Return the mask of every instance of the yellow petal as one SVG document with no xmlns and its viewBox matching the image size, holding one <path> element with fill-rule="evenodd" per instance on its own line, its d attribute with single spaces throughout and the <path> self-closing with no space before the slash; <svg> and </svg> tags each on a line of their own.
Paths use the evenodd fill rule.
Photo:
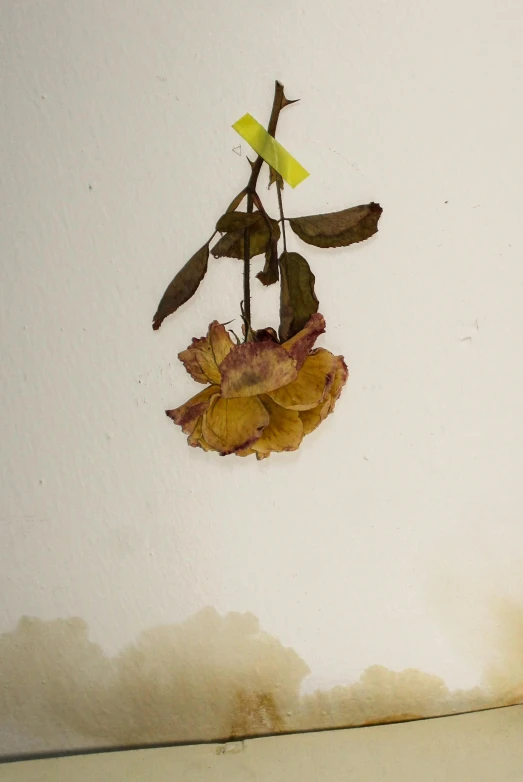
<svg viewBox="0 0 523 782">
<path fill-rule="evenodd" d="M 202 432 L 202 418 L 199 418 L 193 431 L 187 439 L 188 444 L 194 447 L 201 447 L 205 451 L 210 451 L 215 450 L 204 440 Z"/>
<path fill-rule="evenodd" d="M 336 370 L 332 386 L 330 390 L 330 395 L 332 399 L 332 405 L 331 409 L 334 409 L 335 403 L 341 394 L 342 390 L 348 379 L 349 375 L 348 369 L 343 357 L 344 356 L 336 356 Z"/>
<path fill-rule="evenodd" d="M 296 380 L 288 385 L 268 394 L 275 402 L 285 408 L 300 411 L 314 408 L 322 401 L 328 392 L 333 382 L 336 369 L 336 359 L 328 350 L 318 349 L 306 358 Z"/>
<path fill-rule="evenodd" d="M 190 346 L 184 351 L 178 354 L 178 357 L 194 380 L 203 383 L 212 383 L 219 384 L 221 377 L 217 366 L 209 339 L 206 337 L 198 339 L 194 338 Z"/>
<path fill-rule="evenodd" d="M 224 399 L 251 397 L 261 394 L 265 394 L 288 384 L 297 378 L 296 361 L 279 345 L 270 341 L 265 341 L 258 343 L 251 342 L 236 346 L 231 350 L 221 365 L 221 394 Z"/>
<path fill-rule="evenodd" d="M 331 402 L 330 394 L 327 399 L 311 410 L 300 411 L 299 413 L 303 426 L 303 430 L 304 436 L 309 434 L 316 429 L 319 425 L 327 416 L 330 410 Z"/>
<path fill-rule="evenodd" d="M 319 335 L 325 332 L 325 321 L 323 317 L 320 313 L 314 313 L 310 318 L 305 327 L 290 339 L 281 345 L 297 362 L 297 369 L 300 369 Z"/>
<path fill-rule="evenodd" d="M 335 357 L 336 365 L 335 373 L 333 383 L 328 393 L 323 401 L 316 407 L 310 410 L 300 412 L 299 414 L 303 425 L 304 435 L 310 434 L 334 409 L 336 401 L 339 397 L 348 377 L 348 371 L 342 356 Z"/>
<path fill-rule="evenodd" d="M 223 360 L 234 345 L 225 327 L 216 321 L 210 324 L 207 337 L 197 339 L 193 338 L 191 345 L 178 356 L 191 376 L 198 382 L 219 384 L 221 379 L 219 367 Z"/>
<path fill-rule="evenodd" d="M 298 412 L 280 407 L 268 396 L 262 396 L 261 399 L 270 416 L 269 425 L 264 429 L 260 438 L 252 445 L 252 449 L 261 454 L 268 454 L 273 451 L 292 451 L 298 448 L 303 438 L 303 426 Z"/>
<path fill-rule="evenodd" d="M 216 320 L 209 326 L 209 338 L 215 362 L 218 368 L 229 353 L 234 344 L 228 332 L 223 325 L 218 323 Z"/>
<path fill-rule="evenodd" d="M 202 433 L 205 440 L 210 446 L 224 455 L 248 448 L 258 439 L 269 422 L 269 414 L 261 402 L 257 397 L 226 399 L 215 397 L 203 417 L 202 424 Z"/>
<path fill-rule="evenodd" d="M 245 457 L 257 453 L 251 448 L 247 448 L 235 451 L 235 456 Z"/>
<path fill-rule="evenodd" d="M 183 405 L 176 409 L 166 411 L 167 416 L 171 418 L 176 424 L 180 426 L 185 433 L 190 435 L 194 430 L 198 420 L 208 408 L 213 397 L 219 393 L 219 386 L 210 386 L 196 395 Z"/>
</svg>

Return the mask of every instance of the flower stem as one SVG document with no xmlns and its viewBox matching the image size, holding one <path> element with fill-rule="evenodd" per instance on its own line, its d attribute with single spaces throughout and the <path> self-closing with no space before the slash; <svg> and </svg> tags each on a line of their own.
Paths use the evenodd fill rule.
<svg viewBox="0 0 523 782">
<path fill-rule="evenodd" d="M 245 341 L 249 341 L 252 339 L 251 316 L 250 271 L 250 230 L 248 227 L 244 233 L 243 308 L 243 315 L 245 326 Z M 280 112 L 287 105 L 294 101 L 288 101 L 284 94 L 284 86 L 276 80 L 275 87 L 274 99 L 267 131 L 271 136 L 275 136 L 276 128 Z M 251 173 L 247 187 L 247 213 L 253 213 L 253 195 L 256 190 L 257 181 L 264 161 L 259 155 L 252 165 Z"/>
<path fill-rule="evenodd" d="M 287 253 L 286 237 L 285 228 L 285 218 L 283 209 L 282 192 L 281 182 L 277 177 L 276 182 L 278 201 L 280 215 L 283 245 L 284 252 Z"/>
<path fill-rule="evenodd" d="M 243 282 L 243 315 L 245 326 L 245 341 L 251 341 L 251 306 L 250 283 L 250 230 L 247 228 L 244 233 L 244 259 Z M 252 192 L 250 190 L 247 197 L 247 213 L 253 213 L 253 201 Z"/>
</svg>

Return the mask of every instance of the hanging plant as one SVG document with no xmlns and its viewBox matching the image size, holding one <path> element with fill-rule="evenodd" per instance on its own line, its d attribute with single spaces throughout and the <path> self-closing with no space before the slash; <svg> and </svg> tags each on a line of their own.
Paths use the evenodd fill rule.
<svg viewBox="0 0 523 782">
<path fill-rule="evenodd" d="M 367 239 L 376 233 L 382 208 L 375 203 L 352 207 L 338 212 L 286 219 L 283 207 L 283 177 L 277 169 L 270 166 L 270 185 L 276 184 L 280 220 L 268 216 L 256 189 L 264 159 L 260 154 L 251 166 L 251 174 L 246 187 L 238 194 L 218 221 L 212 237 L 200 248 L 177 274 L 165 291 L 153 320 L 153 329 L 159 329 L 163 321 L 193 296 L 207 272 L 209 256 L 235 258 L 243 261 L 243 300 L 241 304 L 244 341 L 234 340 L 224 326 L 216 321 L 210 324 L 207 335 L 192 342 L 178 357 L 195 381 L 207 387 L 179 408 L 167 411 L 167 416 L 187 434 L 189 445 L 225 455 L 268 457 L 273 452 L 297 450 L 305 436 L 314 430 L 333 410 L 348 377 L 344 359 L 314 345 L 319 335 L 325 332 L 325 320 L 318 311 L 319 303 L 314 290 L 315 278 L 307 261 L 301 254 L 287 251 L 286 223 L 303 242 L 322 248 L 345 247 Z M 280 320 L 278 334 L 272 327 L 255 330 L 251 322 L 251 258 L 265 255 L 265 264 L 256 277 L 265 286 L 280 282 Z M 267 132 L 274 139 L 280 111 L 295 101 L 286 100 L 282 84 L 276 82 L 274 100 Z M 247 211 L 237 211 L 245 198 Z M 222 235 L 210 250 L 217 232 Z M 283 247 L 281 254 L 278 248 L 281 239 Z"/>
</svg>

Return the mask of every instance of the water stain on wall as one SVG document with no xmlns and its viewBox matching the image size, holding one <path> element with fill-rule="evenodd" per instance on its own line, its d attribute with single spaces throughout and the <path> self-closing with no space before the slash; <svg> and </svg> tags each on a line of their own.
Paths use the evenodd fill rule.
<svg viewBox="0 0 523 782">
<path fill-rule="evenodd" d="M 89 638 L 87 625 L 79 618 L 48 621 L 24 617 L 13 631 L 0 636 L 0 714 L 5 730 L 0 727 L 0 754 L 65 750 L 204 740 L 224 740 L 247 736 L 401 721 L 515 703 L 523 700 L 523 606 L 499 604 L 500 632 L 497 657 L 485 675 L 483 687 L 451 692 L 440 678 L 414 669 L 396 672 L 377 665 L 368 668 L 356 683 L 300 696 L 301 683 L 310 670 L 297 653 L 260 629 L 258 619 L 251 614 L 230 613 L 223 617 L 209 607 L 180 624 L 148 630 L 116 657 L 109 657 Z M 3 744 L 9 734 L 20 737 L 19 747 Z"/>
</svg>

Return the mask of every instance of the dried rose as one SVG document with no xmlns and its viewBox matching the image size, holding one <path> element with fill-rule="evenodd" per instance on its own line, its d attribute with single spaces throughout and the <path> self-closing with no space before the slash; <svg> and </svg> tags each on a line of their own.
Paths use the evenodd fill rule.
<svg viewBox="0 0 523 782">
<path fill-rule="evenodd" d="M 299 447 L 305 435 L 310 433 L 332 412 L 349 375 L 343 357 L 334 355 L 325 349 L 312 349 L 317 337 L 326 330 L 323 315 L 315 312 L 300 332 L 283 344 L 278 343 L 272 330 L 264 330 L 262 340 L 235 345 L 224 326 L 215 321 L 210 325 L 207 337 L 193 340 L 191 345 L 178 356 L 195 381 L 210 385 L 183 405 L 166 413 L 187 434 L 189 445 L 225 455 L 233 453 L 244 456 L 256 453 L 258 459 L 267 458 L 271 452 L 292 451 Z"/>
</svg>

